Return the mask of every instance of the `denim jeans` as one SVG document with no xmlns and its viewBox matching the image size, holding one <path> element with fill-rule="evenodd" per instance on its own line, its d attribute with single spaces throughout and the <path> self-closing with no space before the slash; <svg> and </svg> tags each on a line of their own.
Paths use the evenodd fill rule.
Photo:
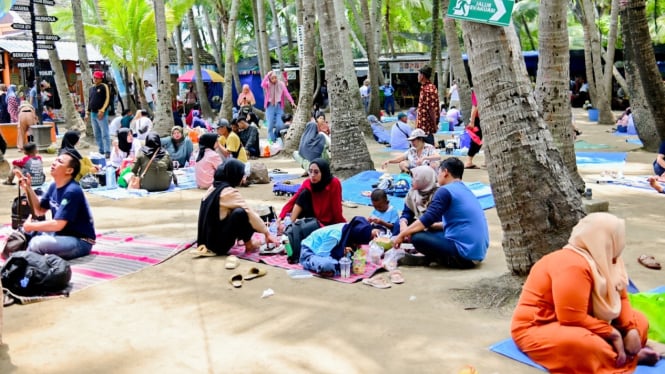
<svg viewBox="0 0 665 374">
<path fill-rule="evenodd" d="M 388 116 L 394 114 L 395 110 L 395 105 L 394 96 L 390 95 L 392 96 L 385 96 L 384 105 L 385 115 Z"/>
<path fill-rule="evenodd" d="M 103 155 L 111 152 L 110 140 L 108 119 L 108 115 L 105 113 L 103 118 L 101 120 L 98 118 L 96 113 L 91 113 L 91 121 L 95 138 L 99 148 L 99 152 Z"/>
<path fill-rule="evenodd" d="M 278 105 L 269 104 L 265 112 L 268 130 L 268 139 L 273 142 L 276 141 L 278 134 L 278 129 L 283 127 L 283 123 L 281 118 L 283 114 L 283 110 L 280 103 L 276 104 Z"/>
<path fill-rule="evenodd" d="M 411 242 L 417 251 L 423 254 L 427 257 L 434 260 L 441 261 L 443 265 L 465 269 L 474 267 L 476 265 L 471 261 L 462 257 L 459 253 L 456 247 L 455 242 L 445 237 L 444 231 L 425 231 L 412 234 Z"/>
<path fill-rule="evenodd" d="M 663 175 L 665 172 L 665 168 L 661 167 L 656 160 L 653 164 L 654 172 L 655 174 L 659 176 Z"/>
<path fill-rule="evenodd" d="M 88 255 L 91 252 L 92 244 L 78 238 L 69 236 L 58 236 L 51 233 L 43 233 L 32 238 L 29 243 L 27 250 L 30 251 L 41 254 L 54 254 L 66 260 L 72 259 Z"/>
</svg>

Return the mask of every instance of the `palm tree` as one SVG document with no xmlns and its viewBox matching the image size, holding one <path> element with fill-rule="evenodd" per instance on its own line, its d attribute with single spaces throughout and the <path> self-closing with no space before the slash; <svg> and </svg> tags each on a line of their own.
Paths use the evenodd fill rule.
<svg viewBox="0 0 665 374">
<path fill-rule="evenodd" d="M 300 63 L 300 83 L 297 109 L 292 124 L 289 129 L 285 138 L 285 150 L 287 154 L 290 154 L 298 148 L 305 126 L 310 119 L 310 114 L 313 104 L 313 97 L 310 93 L 314 92 L 317 64 L 315 52 L 316 38 L 316 15 L 314 2 L 306 0 L 296 0 L 296 9 L 298 16 L 298 28 L 302 30 L 303 37 Z"/>
<path fill-rule="evenodd" d="M 572 117 L 570 108 L 569 89 L 569 60 L 568 35 L 566 23 L 567 0 L 552 0 L 541 2 L 540 13 L 550 17 L 540 17 L 539 31 L 540 35 L 538 69 L 535 93 L 536 101 L 544 121 L 549 127 L 554 141 L 561 154 L 562 158 L 575 189 L 579 192 L 584 192 L 585 184 L 577 170 L 576 158 L 574 150 L 574 128 L 571 122 Z"/>
<path fill-rule="evenodd" d="M 72 10 L 72 18 L 77 46 L 79 61 L 79 65 L 84 94 L 83 101 L 87 103 L 88 97 L 84 96 L 88 94 L 92 85 L 92 76 L 90 72 L 88 57 L 87 53 L 86 42 L 81 1 L 79 0 L 72 0 L 71 8 Z M 93 134 L 92 126 L 89 122 L 85 127 L 85 132 L 89 134 Z"/>
<path fill-rule="evenodd" d="M 377 116 L 380 114 L 380 100 L 379 87 L 383 84 L 381 68 L 379 62 L 380 46 L 380 42 L 377 44 L 375 39 L 378 35 L 374 32 L 378 28 L 376 24 L 377 20 L 373 18 L 374 12 L 370 11 L 368 1 L 360 1 L 360 4 L 363 17 L 363 33 L 367 44 L 368 62 L 369 67 L 368 72 L 368 77 L 370 80 L 370 87 L 371 91 L 368 112 Z M 379 5 L 377 0 L 373 0 L 373 4 Z M 380 23 L 380 16 L 377 21 Z M 378 37 L 382 35 L 379 32 Z"/>
<path fill-rule="evenodd" d="M 168 35 L 165 11 L 164 0 L 154 0 L 154 13 L 156 29 L 159 61 L 158 65 L 158 75 L 159 79 L 157 92 L 158 100 L 157 99 L 154 121 L 154 131 L 162 135 L 166 135 L 174 125 L 174 119 L 171 106 L 172 100 L 172 95 L 169 65 L 170 65 Z"/>
<path fill-rule="evenodd" d="M 70 125 L 70 129 L 78 130 L 82 133 L 82 137 L 86 135 L 86 128 L 84 123 L 76 109 L 71 95 L 61 94 L 61 102 L 63 106 L 66 120 Z M 49 61 L 54 73 L 54 77 L 58 92 L 63 93 L 69 92 L 69 86 L 67 82 L 63 66 L 56 49 L 48 50 Z M 44 5 L 34 3 L 36 15 L 47 16 L 48 14 Z M 41 22 L 41 32 L 44 34 L 52 34 L 51 24 L 47 22 Z"/>
<path fill-rule="evenodd" d="M 333 0 L 321 0 L 315 2 L 319 23 L 321 43 L 326 70 L 330 100 L 332 124 L 331 145 L 332 160 L 331 167 L 335 174 L 341 177 L 347 177 L 356 174 L 361 171 L 370 170 L 374 168 L 364 137 L 359 135 L 358 118 L 363 118 L 357 82 L 354 75 L 353 81 L 349 81 L 348 66 L 353 66 L 353 61 L 345 61 L 345 55 L 339 52 L 350 47 L 349 39 L 341 40 L 338 19 L 346 16 L 335 4 Z M 355 88 L 351 89 L 355 84 Z"/>
<path fill-rule="evenodd" d="M 647 150 L 654 151 L 658 148 L 660 141 L 665 140 L 665 108 L 663 104 L 665 100 L 665 92 L 656 62 L 650 37 L 648 31 L 648 27 L 644 4 L 644 0 L 629 0 L 620 10 L 625 58 L 625 65 L 635 125 L 640 139 Z"/>
<path fill-rule="evenodd" d="M 284 71 L 284 61 L 282 53 L 282 47 L 281 26 L 280 26 L 278 13 L 276 7 L 275 0 L 268 0 L 270 6 L 272 17 L 272 23 L 274 36 L 277 40 L 277 44 L 276 49 L 278 61 L 280 67 L 280 71 Z"/>
<path fill-rule="evenodd" d="M 584 214 L 580 195 L 573 185 L 549 130 L 540 117 L 517 38 L 514 29 L 463 21 L 462 26 L 471 70 L 482 119 L 481 124 L 484 136 L 484 150 L 488 159 L 489 176 L 503 232 L 503 248 L 509 268 L 513 274 L 526 275 L 534 263 L 541 257 L 565 244 L 572 228 Z M 540 17 L 550 17 L 548 13 Z"/>
<path fill-rule="evenodd" d="M 192 57 L 192 62 L 195 73 L 195 80 L 196 90 L 199 94 L 199 99 L 201 110 L 201 114 L 206 118 L 213 118 L 213 112 L 207 97 L 204 93 L 206 92 L 201 71 L 201 68 L 198 45 L 198 34 L 194 19 L 193 9 L 190 9 L 187 13 L 187 19 L 190 32 Z"/>
<path fill-rule="evenodd" d="M 458 86 L 458 90 L 460 99 L 461 112 L 465 114 L 468 119 L 472 109 L 470 84 L 466 73 L 466 69 L 462 55 L 459 39 L 457 32 L 457 26 L 456 21 L 452 18 L 444 17 L 444 29 L 448 51 L 448 56 L 453 76 Z M 449 0 L 442 0 L 442 8 L 448 10 Z"/>
<path fill-rule="evenodd" d="M 228 15 L 228 21 L 226 25 L 226 44 L 225 49 L 226 51 L 225 72 L 224 93 L 228 93 L 232 92 L 233 76 L 234 76 L 233 69 L 235 62 L 233 51 L 233 47 L 236 34 L 237 19 L 240 0 L 232 0 L 230 11 Z M 231 118 L 233 104 L 232 99 L 232 95 L 228 94 L 224 94 L 222 100 L 221 118 Z"/>
</svg>

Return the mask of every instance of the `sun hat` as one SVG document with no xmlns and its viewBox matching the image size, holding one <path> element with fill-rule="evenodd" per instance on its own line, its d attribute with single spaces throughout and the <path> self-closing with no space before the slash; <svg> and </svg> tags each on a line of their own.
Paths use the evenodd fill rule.
<svg viewBox="0 0 665 374">
<path fill-rule="evenodd" d="M 421 129 L 416 129 L 412 131 L 411 136 L 407 138 L 410 141 L 420 138 L 426 138 L 427 136 L 427 134 Z"/>
</svg>

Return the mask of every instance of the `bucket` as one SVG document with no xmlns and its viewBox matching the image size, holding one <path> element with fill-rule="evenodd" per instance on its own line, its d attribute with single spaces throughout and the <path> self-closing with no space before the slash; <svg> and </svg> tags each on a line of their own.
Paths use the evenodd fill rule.
<svg viewBox="0 0 665 374">
<path fill-rule="evenodd" d="M 591 109 L 588 109 L 588 117 L 589 121 L 596 122 L 598 122 L 599 117 L 599 113 L 598 109 L 593 108 L 589 108 Z"/>
</svg>

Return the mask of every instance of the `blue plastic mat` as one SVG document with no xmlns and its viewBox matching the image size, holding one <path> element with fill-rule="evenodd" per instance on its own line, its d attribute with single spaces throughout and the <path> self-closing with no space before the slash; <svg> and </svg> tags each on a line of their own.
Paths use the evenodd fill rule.
<svg viewBox="0 0 665 374">
<path fill-rule="evenodd" d="M 631 144 L 635 144 L 640 146 L 644 146 L 643 145 L 642 141 L 638 138 L 628 138 L 630 139 L 626 139 L 626 142 Z"/>
<path fill-rule="evenodd" d="M 607 184 L 637 188 L 651 191 L 656 192 L 651 186 L 648 180 L 649 176 L 645 175 L 643 176 L 623 176 L 614 178 L 610 176 L 603 177 L 597 178 L 592 178 L 590 179 L 598 184 Z M 665 188 L 665 183 L 661 182 L 658 182 L 661 186 Z"/>
<path fill-rule="evenodd" d="M 584 140 L 577 140 L 574 145 L 575 149 L 603 149 L 610 148 L 610 146 L 603 144 L 596 144 L 587 142 Z"/>
<path fill-rule="evenodd" d="M 459 149 L 454 149 L 451 154 L 446 153 L 446 151 L 444 150 L 440 150 L 439 154 L 442 156 L 467 156 L 468 152 L 468 148 L 463 148 Z"/>
<path fill-rule="evenodd" d="M 385 173 L 375 170 L 371 170 L 362 172 L 347 179 L 342 182 L 342 197 L 344 201 L 350 201 L 360 205 L 364 205 L 371 206 L 371 198 L 362 195 L 362 191 L 373 191 L 372 185 L 378 183 L 379 177 Z M 478 199 L 480 204 L 483 209 L 489 209 L 494 207 L 495 203 L 493 198 L 491 189 L 488 185 L 478 182 L 472 182 L 470 183 L 464 182 L 471 190 Z M 401 211 L 404 206 L 404 198 L 389 195 L 389 200 L 392 206 Z M 399 178 L 408 179 L 411 184 L 411 178 L 404 175 L 399 175 Z M 398 175 L 393 175 L 394 180 L 397 180 Z"/>
<path fill-rule="evenodd" d="M 275 183 L 282 182 L 288 180 L 293 180 L 301 177 L 301 175 L 295 174 L 272 173 L 269 173 L 270 180 Z"/>
<path fill-rule="evenodd" d="M 541 370 L 547 372 L 545 368 L 531 360 L 528 356 L 521 352 L 512 339 L 509 338 L 499 342 L 489 347 L 490 350 L 494 352 L 515 360 L 522 363 Z M 637 374 L 656 374 L 665 372 L 665 360 L 661 359 L 654 367 L 642 366 L 638 366 L 634 373 Z"/>
<path fill-rule="evenodd" d="M 626 152 L 576 152 L 576 161 L 578 165 L 603 164 L 609 164 L 624 163 L 626 159 Z"/>
<path fill-rule="evenodd" d="M 143 189 L 129 189 L 118 187 L 109 190 L 107 187 L 101 187 L 85 190 L 87 192 L 96 195 L 115 200 L 130 198 L 142 197 L 155 195 L 172 192 L 180 190 L 193 189 L 197 188 L 195 177 L 192 169 L 190 172 L 185 171 L 185 173 L 177 175 L 178 181 L 178 186 L 176 186 L 172 183 L 168 190 L 156 192 L 149 192 Z"/>
<path fill-rule="evenodd" d="M 390 147 L 386 147 L 381 149 L 382 152 L 397 152 L 402 153 L 402 154 L 408 150 L 408 148 L 402 149 L 395 149 Z"/>
<path fill-rule="evenodd" d="M 461 135 L 466 131 L 462 130 L 446 131 L 444 131 L 440 130 L 438 131 L 437 131 L 436 135 Z"/>
<path fill-rule="evenodd" d="M 386 123 L 391 122 L 395 122 L 397 121 L 397 117 L 395 116 L 384 116 L 381 118 L 381 122 Z"/>
</svg>

